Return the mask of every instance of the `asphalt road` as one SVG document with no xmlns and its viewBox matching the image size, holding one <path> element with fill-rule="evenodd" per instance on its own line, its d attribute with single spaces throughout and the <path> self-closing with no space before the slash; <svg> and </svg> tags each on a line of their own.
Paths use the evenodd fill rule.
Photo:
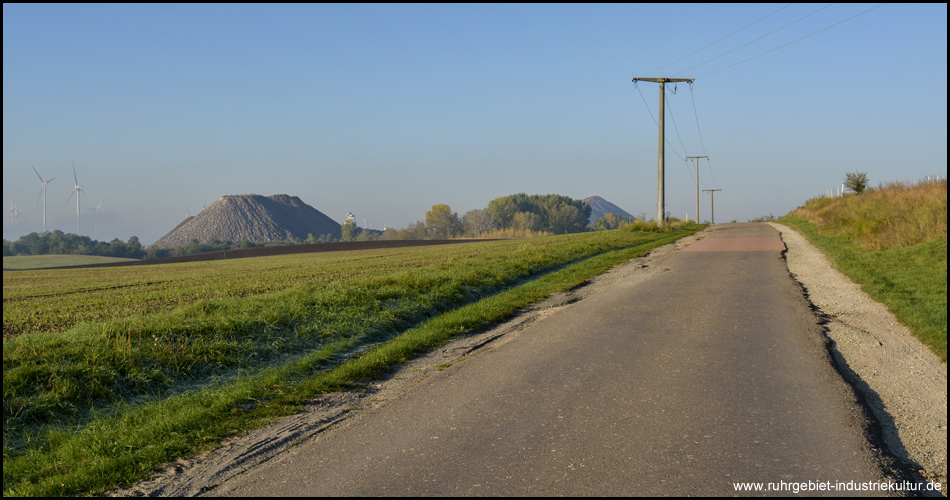
<svg viewBox="0 0 950 500">
<path fill-rule="evenodd" d="M 355 417 L 348 425 L 326 432 L 210 492 L 225 495 L 737 495 L 734 482 L 878 482 L 885 478 L 864 435 L 866 424 L 850 390 L 830 365 L 816 320 L 784 265 L 778 233 L 765 224 L 722 225 L 712 236 L 657 262 L 664 271 L 645 281 L 619 283 L 535 322 L 506 344 L 455 364 L 450 373 L 421 383 L 404 397 Z"/>
</svg>

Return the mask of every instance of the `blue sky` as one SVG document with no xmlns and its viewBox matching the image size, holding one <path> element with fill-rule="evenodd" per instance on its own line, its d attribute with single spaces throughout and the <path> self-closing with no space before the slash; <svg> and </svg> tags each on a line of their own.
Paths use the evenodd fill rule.
<svg viewBox="0 0 950 500">
<path fill-rule="evenodd" d="M 678 218 L 695 211 L 695 174 L 680 156 L 709 155 L 700 165 L 701 189 L 723 189 L 715 195 L 717 222 L 788 213 L 805 200 L 840 185 L 846 172 L 867 171 L 871 184 L 947 174 L 947 5 L 888 4 L 757 58 L 731 66 L 842 21 L 878 4 L 804 4 L 678 5 L 31 5 L 3 4 L 3 180 L 5 208 L 14 196 L 20 215 L 16 233 L 8 211 L 2 229 L 6 240 L 42 228 L 40 183 L 30 166 L 48 179 L 47 228 L 76 232 L 72 162 L 84 187 L 83 206 L 94 208 L 104 198 L 98 220 L 100 240 L 136 236 L 149 245 L 184 218 L 226 194 L 292 194 L 341 223 L 348 211 L 368 219 L 370 227 L 406 227 L 441 202 L 460 214 L 512 193 L 601 196 L 633 214 L 656 215 L 657 155 L 657 84 L 630 82 L 634 76 L 697 78 L 692 88 L 682 83 L 667 97 L 666 208 Z M 79 233 L 94 235 L 94 212 L 82 210 Z M 747 26 L 744 30 L 677 63 L 660 68 Z M 709 194 L 701 193 L 700 217 L 709 219 Z M 716 57 L 801 18 L 789 26 L 724 56 Z"/>
</svg>

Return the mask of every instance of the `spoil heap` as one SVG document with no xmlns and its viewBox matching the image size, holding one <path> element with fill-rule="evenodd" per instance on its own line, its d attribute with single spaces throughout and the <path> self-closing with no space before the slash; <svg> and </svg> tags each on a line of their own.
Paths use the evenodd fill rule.
<svg viewBox="0 0 950 500">
<path fill-rule="evenodd" d="M 233 242 L 243 241 L 260 242 L 292 241 L 296 238 L 307 238 L 310 233 L 316 237 L 330 233 L 336 238 L 340 237 L 341 225 L 302 201 L 298 197 L 281 194 L 268 197 L 252 194 L 223 196 L 196 216 L 189 217 L 155 243 L 158 248 L 173 248 L 186 245 L 192 238 L 203 244 L 211 243 L 215 240 Z"/>
<path fill-rule="evenodd" d="M 592 223 L 608 213 L 613 213 L 614 215 L 624 217 L 633 220 L 634 217 L 617 206 L 599 196 L 592 196 L 582 200 L 591 206 L 592 210 L 589 220 Z"/>
</svg>

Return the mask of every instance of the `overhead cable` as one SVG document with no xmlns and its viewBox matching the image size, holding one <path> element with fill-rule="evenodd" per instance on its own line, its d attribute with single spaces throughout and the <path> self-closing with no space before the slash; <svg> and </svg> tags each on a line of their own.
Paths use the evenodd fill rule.
<svg viewBox="0 0 950 500">
<path fill-rule="evenodd" d="M 701 77 L 707 76 L 752 60 L 802 40 L 819 33 L 838 25 L 855 18 L 886 4 L 882 3 L 831 25 L 809 34 L 770 50 L 731 65 L 706 74 Z"/>
<path fill-rule="evenodd" d="M 653 74 L 660 70 L 698 53 L 746 29 L 760 22 L 793 4 L 786 4 L 786 5 L 773 12 L 746 26 L 706 46 L 661 67 L 648 72 L 645 74 Z"/>
<path fill-rule="evenodd" d="M 635 82 L 635 87 L 636 87 L 640 95 L 643 102 L 655 124 L 659 130 L 659 124 L 653 114 L 640 90 L 638 84 L 637 86 Z M 668 139 L 667 140 L 664 135 L 664 140 L 665 144 L 669 146 L 672 152 L 681 160 L 685 161 L 684 157 L 680 156 Z"/>
<path fill-rule="evenodd" d="M 694 95 L 692 91 L 692 85 L 690 85 L 691 98 L 698 131 L 703 153 L 706 157 L 707 163 L 707 167 L 713 180 L 714 185 L 718 188 L 718 184 L 713 173 L 710 161 L 707 153 L 705 149 L 704 142 L 702 137 L 701 130 L 698 118 L 698 114 L 696 108 Z M 705 182 L 702 183 L 705 185 Z"/>
<path fill-rule="evenodd" d="M 786 28 L 811 16 L 829 7 L 834 4 L 829 4 L 802 17 L 753 40 L 703 62 L 690 67 L 676 73 L 683 73 L 712 61 L 735 51 L 773 34 Z"/>
</svg>

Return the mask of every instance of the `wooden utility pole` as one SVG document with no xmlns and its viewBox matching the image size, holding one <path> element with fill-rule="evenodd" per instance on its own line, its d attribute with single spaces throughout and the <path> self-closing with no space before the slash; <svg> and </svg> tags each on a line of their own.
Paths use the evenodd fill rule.
<svg viewBox="0 0 950 500">
<path fill-rule="evenodd" d="M 633 78 L 633 82 L 645 81 L 659 83 L 659 119 L 658 123 L 659 133 L 658 160 L 658 210 L 657 221 L 660 226 L 663 226 L 665 221 L 665 213 L 664 209 L 665 199 L 664 155 L 665 149 L 664 124 L 664 117 L 665 113 L 664 108 L 665 83 L 670 82 L 685 82 L 692 83 L 694 79 L 651 78 Z"/>
<path fill-rule="evenodd" d="M 688 156 L 685 158 L 693 158 L 696 166 L 696 224 L 700 223 L 699 210 L 699 195 L 700 191 L 699 186 L 699 177 L 698 158 L 708 158 L 708 156 Z"/>
<path fill-rule="evenodd" d="M 706 191 L 710 192 L 711 196 L 711 215 L 712 213 L 711 219 L 713 224 L 715 223 L 714 220 L 714 192 L 717 191 L 721 191 L 721 189 L 707 189 L 702 191 Z"/>
</svg>

